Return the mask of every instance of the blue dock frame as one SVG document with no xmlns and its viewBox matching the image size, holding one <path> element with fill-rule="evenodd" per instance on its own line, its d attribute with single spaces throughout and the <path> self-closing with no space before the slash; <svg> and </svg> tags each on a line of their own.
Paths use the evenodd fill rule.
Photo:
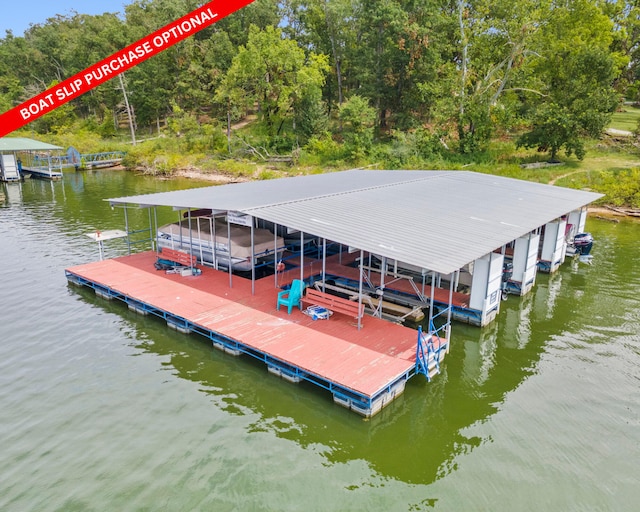
<svg viewBox="0 0 640 512">
<path fill-rule="evenodd" d="M 98 297 L 108 300 L 117 299 L 126 304 L 130 310 L 142 315 L 151 314 L 166 321 L 169 327 L 183 333 L 196 333 L 210 340 L 215 348 L 235 356 L 245 354 L 265 363 L 269 372 L 295 383 L 306 381 L 332 393 L 334 402 L 365 417 L 371 417 L 404 391 L 406 382 L 415 375 L 424 374 L 430 381 L 430 376 L 421 371 L 419 360 L 412 368 L 372 396 L 363 394 L 313 373 L 303 370 L 277 358 L 216 332 L 193 323 L 185 318 L 141 301 L 111 288 L 97 283 L 65 269 L 65 276 L 70 284 L 93 289 Z M 418 334 L 418 348 L 424 336 L 420 330 Z"/>
</svg>

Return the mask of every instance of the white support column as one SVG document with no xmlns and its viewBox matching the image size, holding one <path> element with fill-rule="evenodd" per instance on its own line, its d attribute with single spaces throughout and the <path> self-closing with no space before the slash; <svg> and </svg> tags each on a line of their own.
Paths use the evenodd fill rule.
<svg viewBox="0 0 640 512">
<path fill-rule="evenodd" d="M 564 218 L 545 224 L 545 229 L 540 260 L 543 266 L 542 268 L 550 272 L 554 272 L 558 269 L 560 264 L 564 261 L 566 250 L 566 242 L 564 237 L 566 224 Z"/>
<path fill-rule="evenodd" d="M 513 255 L 512 259 L 513 267 L 513 273 L 510 281 L 514 283 L 514 287 L 520 287 L 520 295 L 524 295 L 530 291 L 534 284 L 537 271 L 537 254 L 539 242 L 539 235 L 532 233 L 526 235 L 515 240 Z"/>
<path fill-rule="evenodd" d="M 481 318 L 480 325 L 485 325 L 495 318 L 499 310 L 501 293 L 503 258 L 502 254 L 492 253 L 488 254 L 474 261 L 474 267 L 469 304 L 470 309 L 481 312 Z"/>
</svg>

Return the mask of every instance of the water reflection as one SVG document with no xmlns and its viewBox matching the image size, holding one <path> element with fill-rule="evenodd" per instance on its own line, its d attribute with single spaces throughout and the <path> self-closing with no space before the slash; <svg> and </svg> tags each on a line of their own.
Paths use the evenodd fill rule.
<svg viewBox="0 0 640 512">
<path fill-rule="evenodd" d="M 235 358 L 213 349 L 205 338 L 195 335 L 183 335 L 168 330 L 164 322 L 155 318 L 141 317 L 127 310 L 125 304 L 108 302 L 96 298 L 91 290 L 81 289 L 77 291 L 85 301 L 121 316 L 135 331 L 134 344 L 142 353 L 159 356 L 175 376 L 198 383 L 200 391 L 210 396 L 213 404 L 231 415 L 258 415 L 247 429 L 248 433 L 269 432 L 321 453 L 331 465 L 361 459 L 382 476 L 410 483 L 430 483 L 454 470 L 457 458 L 489 440 L 465 435 L 465 429 L 488 418 L 499 410 L 504 398 L 532 374 L 548 339 L 543 333 L 550 322 L 554 322 L 558 305 L 566 298 L 554 284 L 561 280 L 552 276 L 542 282 L 526 297 L 506 300 L 498 322 L 484 329 L 455 324 L 452 350 L 443 367 L 443 373 L 429 383 L 419 376 L 411 380 L 403 396 L 368 421 L 332 403 L 330 394 L 309 384 L 294 385 L 270 375 L 263 364 L 248 357 Z"/>
</svg>

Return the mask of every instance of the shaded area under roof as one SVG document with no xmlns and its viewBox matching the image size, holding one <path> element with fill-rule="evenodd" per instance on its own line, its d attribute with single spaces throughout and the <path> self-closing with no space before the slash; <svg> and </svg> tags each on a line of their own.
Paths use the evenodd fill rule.
<svg viewBox="0 0 640 512">
<path fill-rule="evenodd" d="M 5 151 L 45 151 L 62 150 L 62 147 L 35 140 L 33 139 L 21 137 L 0 137 L 0 152 Z"/>
<path fill-rule="evenodd" d="M 234 210 L 389 258 L 394 259 L 444 274 L 448 274 L 559 217 L 598 199 L 600 194 L 466 171 L 374 171 L 355 170 L 341 172 L 144 195 L 108 200 L 113 204 L 133 204 L 198 209 Z"/>
</svg>

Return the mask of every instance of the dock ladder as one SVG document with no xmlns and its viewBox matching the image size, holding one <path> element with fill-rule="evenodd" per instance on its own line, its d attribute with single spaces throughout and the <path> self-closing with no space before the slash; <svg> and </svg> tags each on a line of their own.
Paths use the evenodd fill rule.
<svg viewBox="0 0 640 512">
<path fill-rule="evenodd" d="M 441 354 L 441 351 L 444 347 L 445 343 L 439 336 L 431 321 L 429 331 L 426 335 L 420 325 L 418 329 L 418 338 L 416 352 L 416 366 L 415 370 L 417 374 L 424 374 L 428 382 L 436 375 L 440 373 L 440 362 L 444 354 Z"/>
</svg>

